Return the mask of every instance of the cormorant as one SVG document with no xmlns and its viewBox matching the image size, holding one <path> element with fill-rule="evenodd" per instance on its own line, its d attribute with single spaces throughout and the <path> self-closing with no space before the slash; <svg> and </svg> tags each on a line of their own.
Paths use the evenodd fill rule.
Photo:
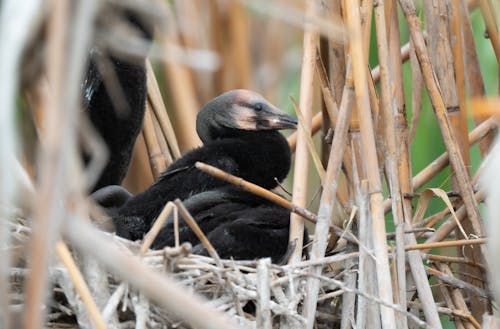
<svg viewBox="0 0 500 329">
<path fill-rule="evenodd" d="M 117 185 L 121 183 L 127 171 L 136 139 L 142 127 L 147 92 L 146 79 L 145 58 L 123 58 L 112 55 L 107 59 L 111 66 L 104 69 L 109 70 L 116 77 L 121 89 L 119 95 L 123 95 L 123 100 L 112 100 L 112 94 L 104 82 L 103 71 L 98 69 L 98 62 L 101 55 L 100 51 L 93 48 L 89 55 L 86 74 L 83 85 L 83 102 L 92 123 L 104 141 L 109 151 L 109 157 L 106 165 L 95 184 L 91 189 L 92 192 L 109 185 Z M 146 40 L 152 40 L 153 35 L 152 28 L 135 14 L 125 12 L 123 17 L 131 26 L 135 27 L 140 36 Z"/>
<path fill-rule="evenodd" d="M 294 118 L 272 105 L 257 93 L 246 90 L 232 90 L 213 99 L 204 106 L 198 115 L 196 125 L 197 132 L 204 145 L 189 152 L 169 166 L 154 184 L 143 192 L 131 198 L 112 215 L 117 230 L 117 234 L 132 239 L 140 239 L 147 231 L 166 203 L 177 198 L 184 200 L 199 193 L 212 190 L 228 184 L 197 170 L 194 166 L 197 161 L 204 162 L 266 188 L 273 188 L 287 176 L 290 167 L 291 155 L 287 141 L 277 130 L 295 128 L 297 123 Z M 142 227 L 144 231 L 137 229 Z"/>
<path fill-rule="evenodd" d="M 233 186 L 227 186 L 196 194 L 182 202 L 198 224 L 221 258 L 232 258 L 238 260 L 249 260 L 266 257 L 270 257 L 274 263 L 278 263 L 284 259 L 287 251 L 289 237 L 290 211 L 267 200 Z M 180 217 L 179 222 L 179 242 L 190 242 L 193 246 L 193 253 L 197 254 L 208 255 L 206 250 L 189 226 Z M 153 243 L 152 248 L 157 249 L 175 245 L 174 233 L 173 216 L 171 215 L 166 222 Z M 304 241 L 308 240 L 307 232 L 304 232 Z"/>
</svg>

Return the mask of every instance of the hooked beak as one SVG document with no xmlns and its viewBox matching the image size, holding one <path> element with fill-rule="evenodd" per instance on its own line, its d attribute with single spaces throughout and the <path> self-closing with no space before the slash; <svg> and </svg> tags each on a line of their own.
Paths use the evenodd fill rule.
<svg viewBox="0 0 500 329">
<path fill-rule="evenodd" d="M 238 129 L 249 130 L 273 130 L 292 129 L 296 129 L 297 125 L 296 119 L 274 106 L 268 103 L 262 110 L 256 111 L 249 107 L 239 106 L 232 116 L 235 123 Z"/>
<path fill-rule="evenodd" d="M 257 129 L 268 130 L 296 129 L 297 125 L 297 120 L 288 114 L 281 110 L 273 106 L 269 106 L 264 110 L 256 117 Z"/>
<path fill-rule="evenodd" d="M 297 125 L 297 120 L 289 115 L 287 114 L 283 114 L 285 115 L 276 116 L 272 118 L 268 121 L 268 125 L 270 129 L 274 129 L 278 130 L 285 129 L 296 129 Z"/>
</svg>

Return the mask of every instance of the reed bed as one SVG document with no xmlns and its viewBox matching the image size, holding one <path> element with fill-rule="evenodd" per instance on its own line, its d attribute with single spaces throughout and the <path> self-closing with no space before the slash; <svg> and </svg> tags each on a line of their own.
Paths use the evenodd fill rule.
<svg viewBox="0 0 500 329">
<path fill-rule="evenodd" d="M 497 328 L 500 322 L 489 284 L 500 285 L 490 269 L 500 267 L 498 257 L 489 257 L 488 238 L 482 206 L 488 195 L 478 181 L 495 170 L 484 171 L 497 128 L 500 50 L 500 11 L 495 0 L 413 1 L 409 0 L 203 1 L 30 1 L 3 0 L 0 15 L 0 109 L 0 328 L 343 328 Z M 284 264 L 271 264 L 269 259 L 241 261 L 221 259 L 178 200 L 167 204 L 157 222 L 164 220 L 169 212 L 181 212 L 212 256 L 191 255 L 191 245 L 177 242 L 175 247 L 155 251 L 148 249 L 160 228 L 155 226 L 141 241 L 130 242 L 109 233 L 109 222 L 87 197 L 87 190 L 104 166 L 106 150 L 81 111 L 81 86 L 89 47 L 97 45 L 106 52 L 130 55 L 147 55 L 148 93 L 143 130 L 136 145 L 133 164 L 124 183 L 134 194 L 143 189 L 182 153 L 202 144 L 193 130 L 199 106 L 225 90 L 240 88 L 254 89 L 285 110 L 297 114 L 299 129 L 287 137 L 295 157 L 290 176 L 281 187 L 292 194 L 287 199 L 200 162 L 195 167 L 264 197 L 291 210 L 290 240 L 296 248 Z M 117 12 L 131 10 L 155 25 L 155 40 L 150 46 L 129 32 Z M 91 155 L 89 164 L 83 167 L 79 154 L 81 146 Z M 303 245 L 303 231 L 308 228 L 311 243 Z M 488 220 L 497 223 L 493 212 Z"/>
</svg>

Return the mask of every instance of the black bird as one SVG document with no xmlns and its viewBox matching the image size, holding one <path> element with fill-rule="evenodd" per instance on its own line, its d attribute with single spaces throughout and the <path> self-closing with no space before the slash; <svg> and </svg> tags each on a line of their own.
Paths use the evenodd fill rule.
<svg viewBox="0 0 500 329">
<path fill-rule="evenodd" d="M 149 228 L 167 201 L 171 201 L 177 198 L 184 200 L 196 194 L 221 187 L 228 184 L 196 169 L 193 165 L 198 161 L 204 162 L 266 188 L 273 188 L 287 176 L 290 166 L 290 149 L 286 140 L 277 130 L 295 128 L 297 123 L 295 119 L 272 105 L 257 93 L 246 90 L 232 90 L 221 95 L 208 102 L 199 113 L 197 119 L 197 132 L 204 145 L 187 153 L 183 157 L 172 163 L 153 185 L 143 192 L 131 198 L 112 215 L 117 230 L 117 234 L 132 239 L 140 239 Z"/>
<path fill-rule="evenodd" d="M 108 214 L 112 214 L 130 199 L 133 195 L 127 190 L 121 186 L 117 185 L 108 185 L 92 193 L 90 197 L 94 202 L 100 206 L 105 209 Z"/>
<path fill-rule="evenodd" d="M 134 145 L 143 123 L 147 90 L 145 62 L 145 58 L 141 57 L 137 58 L 110 56 L 107 61 L 111 66 L 102 65 L 105 69 L 99 69 L 99 61 L 106 63 L 103 59 L 101 52 L 94 48 L 89 55 L 86 74 L 83 85 L 83 102 L 91 122 L 104 141 L 109 151 L 109 159 L 97 182 L 90 188 L 92 192 L 109 185 L 117 185 L 121 183 L 128 169 Z M 153 35 L 152 28 L 137 15 L 125 12 L 123 17 L 130 25 L 135 28 L 142 38 L 148 41 L 152 40 Z M 123 95 L 124 100 L 112 100 L 113 93 L 108 90 L 109 85 L 104 84 L 106 70 L 116 77 L 121 89 L 119 95 Z"/>
<path fill-rule="evenodd" d="M 248 260 L 266 257 L 270 257 L 274 263 L 278 263 L 285 259 L 288 250 L 290 211 L 253 194 L 234 186 L 226 186 L 197 194 L 183 201 L 183 203 L 214 247 L 221 258 L 232 258 L 238 260 Z M 179 218 L 179 242 L 190 242 L 193 246 L 193 254 L 209 255 L 194 233 L 183 220 Z M 168 246 L 174 246 L 175 241 L 174 236 L 173 216 L 171 215 L 153 243 L 152 248 L 159 249 Z M 307 241 L 307 233 L 304 233 L 304 241 Z"/>
</svg>

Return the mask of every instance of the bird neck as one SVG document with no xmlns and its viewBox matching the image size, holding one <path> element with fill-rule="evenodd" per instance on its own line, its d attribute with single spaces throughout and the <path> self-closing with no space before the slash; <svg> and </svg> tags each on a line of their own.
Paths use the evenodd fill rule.
<svg viewBox="0 0 500 329">
<path fill-rule="evenodd" d="M 290 169 L 291 155 L 290 149 L 287 140 L 282 134 L 277 131 L 240 131 L 237 136 L 230 138 L 237 140 L 239 146 L 235 147 L 231 147 L 229 151 L 239 164 L 239 176 L 251 182 L 266 188 L 273 188 L 277 185 L 276 180 L 281 181 L 286 177 Z"/>
</svg>

